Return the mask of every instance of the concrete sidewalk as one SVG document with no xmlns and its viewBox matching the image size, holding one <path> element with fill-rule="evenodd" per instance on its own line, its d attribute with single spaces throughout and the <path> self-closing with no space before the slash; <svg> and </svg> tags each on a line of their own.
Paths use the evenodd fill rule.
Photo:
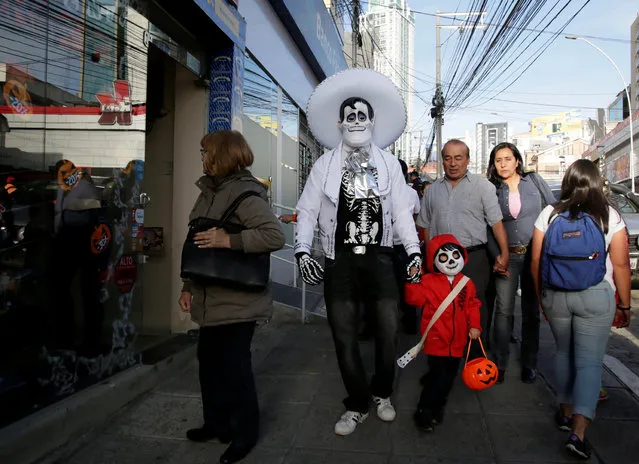
<svg viewBox="0 0 639 464">
<path fill-rule="evenodd" d="M 459 379 L 452 393 L 444 423 L 432 434 L 420 433 L 413 424 L 412 416 L 420 390 L 419 379 L 426 369 L 425 357 L 421 356 L 398 374 L 394 403 L 398 411 L 397 420 L 391 424 L 382 423 L 373 413 L 350 437 L 338 437 L 333 432 L 333 425 L 343 411 L 341 403 L 344 394 L 329 329 L 324 320 L 315 320 L 305 326 L 291 319 L 258 329 L 254 343 L 254 365 L 262 415 L 260 443 L 244 462 L 266 464 L 363 463 L 367 464 L 450 463 L 473 463 L 575 462 L 562 448 L 567 435 L 555 429 L 553 421 L 553 395 L 543 380 L 528 386 L 518 380 L 519 369 L 513 365 L 504 384 L 479 393 L 471 392 Z M 185 430 L 201 425 L 201 411 L 197 373 L 197 364 L 194 360 L 184 366 L 184 370 L 123 410 L 100 430 L 93 431 L 78 450 L 58 454 L 55 462 L 73 464 L 181 463 L 196 464 L 217 462 L 226 446 L 216 443 L 194 444 L 185 439 Z M 630 463 L 639 461 L 639 406 L 611 377 L 611 400 L 602 406 L 590 436 L 597 453 L 589 462 Z M 370 373 L 373 369 L 374 349 L 372 342 L 363 342 L 360 346 Z M 416 342 L 417 336 L 401 336 L 401 354 Z M 543 368 L 547 368 L 549 346 L 545 327 L 542 343 L 544 357 Z"/>
</svg>

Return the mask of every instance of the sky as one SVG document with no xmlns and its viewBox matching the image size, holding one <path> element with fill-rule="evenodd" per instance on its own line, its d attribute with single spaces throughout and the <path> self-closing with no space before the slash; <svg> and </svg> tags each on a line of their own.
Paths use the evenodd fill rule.
<svg viewBox="0 0 639 464">
<path fill-rule="evenodd" d="M 473 135 L 476 122 L 509 122 L 509 135 L 529 130 L 528 121 L 535 117 L 570 110 L 566 108 L 541 105 L 563 105 L 577 109 L 585 107 L 607 107 L 623 87 L 623 83 L 617 72 L 606 58 L 585 42 L 564 39 L 562 34 L 551 44 L 533 66 L 528 69 L 519 81 L 498 98 L 532 103 L 512 103 L 492 101 L 472 109 L 461 109 L 445 118 L 443 138 L 463 136 L 467 130 Z M 603 37 L 620 40 L 591 40 L 600 47 L 617 63 L 628 83 L 630 79 L 631 56 L 630 27 L 639 12 L 639 0 L 592 0 L 566 29 L 565 33 Z M 429 82 L 434 82 L 435 70 L 435 17 L 415 14 L 415 75 Z M 408 0 L 409 7 L 415 11 L 433 13 L 439 10 L 444 12 L 461 11 L 470 4 L 471 0 Z M 460 35 L 456 31 L 443 29 L 441 36 L 442 44 L 442 76 L 446 76 L 446 70 L 452 60 L 455 43 Z M 431 127 L 432 121 L 428 113 L 419 121 L 427 106 L 417 98 L 413 98 L 413 131 L 424 130 L 424 139 Z M 430 101 L 434 92 L 434 84 L 415 80 L 415 91 L 422 95 L 430 107 Z M 596 119 L 596 110 L 584 108 L 581 112 L 583 117 Z M 449 21 L 442 20 L 442 24 L 453 24 Z M 581 0 L 575 0 L 575 4 L 581 4 Z"/>
</svg>

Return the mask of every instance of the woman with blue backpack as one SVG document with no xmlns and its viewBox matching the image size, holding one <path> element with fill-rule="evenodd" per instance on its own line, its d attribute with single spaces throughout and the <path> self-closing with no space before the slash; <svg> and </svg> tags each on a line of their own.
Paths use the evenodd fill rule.
<svg viewBox="0 0 639 464">
<path fill-rule="evenodd" d="M 603 190 L 603 181 L 595 164 L 591 160 L 579 159 L 569 166 L 563 179 L 560 200 L 553 206 L 546 206 L 537 219 L 533 236 L 531 269 L 542 308 L 548 320 L 556 342 L 555 370 L 559 408 L 555 417 L 557 428 L 571 433 L 566 443 L 567 450 L 578 458 L 589 459 L 591 452 L 584 433 L 594 417 L 600 390 L 603 360 L 613 318 L 617 317 L 629 322 L 630 318 L 631 285 L 627 236 L 625 224 L 619 213 L 609 204 Z M 615 288 L 618 293 L 619 303 L 615 302 Z"/>
</svg>

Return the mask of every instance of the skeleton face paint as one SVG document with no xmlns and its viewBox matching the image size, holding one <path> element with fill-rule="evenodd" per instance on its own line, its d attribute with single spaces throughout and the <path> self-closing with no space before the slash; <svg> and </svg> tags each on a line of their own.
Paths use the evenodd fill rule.
<svg viewBox="0 0 639 464">
<path fill-rule="evenodd" d="M 349 147 L 363 147 L 368 146 L 371 142 L 374 122 L 369 116 L 368 106 L 362 102 L 356 102 L 354 107 L 344 107 L 344 118 L 341 123 L 341 127 L 343 136 L 343 143 Z"/>
<path fill-rule="evenodd" d="M 461 272 L 464 266 L 464 258 L 462 253 L 458 249 L 445 245 L 439 249 L 435 257 L 434 264 L 438 271 L 448 276 L 454 276 Z"/>
</svg>

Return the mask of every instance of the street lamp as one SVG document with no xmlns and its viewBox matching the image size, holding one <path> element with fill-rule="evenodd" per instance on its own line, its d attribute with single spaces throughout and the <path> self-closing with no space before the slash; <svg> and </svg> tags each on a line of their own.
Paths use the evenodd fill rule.
<svg viewBox="0 0 639 464">
<path fill-rule="evenodd" d="M 574 35 L 566 35 L 565 38 L 571 40 L 580 40 L 587 43 L 598 51 L 607 58 L 616 70 L 621 78 L 624 85 L 624 89 L 629 105 L 631 104 L 631 98 L 628 90 L 628 86 L 622 73 L 617 65 L 610 56 L 605 53 L 602 49 L 590 41 L 582 37 Z M 631 188 L 633 193 L 635 193 L 635 174 L 634 147 L 633 138 L 634 134 L 633 127 L 633 115 L 632 108 L 630 108 L 629 122 L 630 138 L 630 149 L 629 160 L 630 166 Z"/>
</svg>

